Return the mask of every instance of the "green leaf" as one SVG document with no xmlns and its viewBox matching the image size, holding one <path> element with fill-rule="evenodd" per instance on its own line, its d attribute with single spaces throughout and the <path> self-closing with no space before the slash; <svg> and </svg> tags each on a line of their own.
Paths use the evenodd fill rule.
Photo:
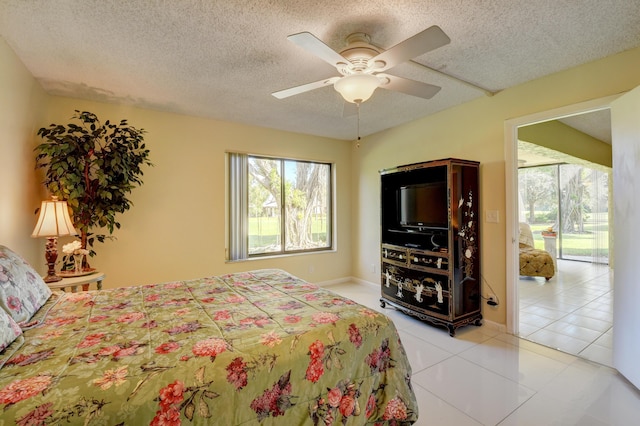
<svg viewBox="0 0 640 426">
<path fill-rule="evenodd" d="M 140 151 L 140 147 L 145 148 L 143 135 L 145 131 L 128 125 L 127 120 L 121 120 L 119 126 L 107 120 L 103 125 L 92 112 L 75 110 L 70 124 L 51 124 L 36 131 L 43 141 L 34 148 L 37 169 L 43 169 L 45 176 L 43 181 L 49 192 L 67 200 L 69 206 L 73 212 L 74 226 L 86 235 L 95 227 L 106 227 L 110 234 L 121 226 L 116 217 L 131 207 L 131 201 L 127 198 L 133 187 L 142 185 L 142 165 L 151 165 L 148 150 Z M 102 242 L 111 236 L 97 235 L 86 241 L 90 247 L 95 241 Z"/>
</svg>

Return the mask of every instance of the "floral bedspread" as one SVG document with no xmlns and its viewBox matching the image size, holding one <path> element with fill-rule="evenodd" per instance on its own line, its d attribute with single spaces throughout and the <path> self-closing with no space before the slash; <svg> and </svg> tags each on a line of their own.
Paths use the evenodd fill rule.
<svg viewBox="0 0 640 426">
<path fill-rule="evenodd" d="M 394 325 L 385 316 L 279 270 L 261 270 L 189 281 L 76 293 L 56 292 L 34 317 L 35 325 L 0 355 L 0 424 L 37 425 L 75 424 L 124 425 L 256 425 L 265 424 L 300 425 L 406 425 L 417 420 L 417 405 L 410 384 L 410 367 Z"/>
</svg>

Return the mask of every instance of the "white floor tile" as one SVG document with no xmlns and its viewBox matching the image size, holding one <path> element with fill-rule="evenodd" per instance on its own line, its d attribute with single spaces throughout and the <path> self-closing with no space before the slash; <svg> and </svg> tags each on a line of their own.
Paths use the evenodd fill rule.
<svg viewBox="0 0 640 426">
<path fill-rule="evenodd" d="M 567 367 L 566 364 L 497 339 L 493 339 L 480 345 L 475 346 L 461 353 L 461 357 L 489 370 L 531 389 L 537 390 L 541 388 Z"/>
<path fill-rule="evenodd" d="M 542 316 L 526 312 L 520 312 L 520 322 L 529 325 L 536 326 L 540 328 L 545 327 L 555 321 L 554 319 L 543 317 Z"/>
<path fill-rule="evenodd" d="M 560 321 L 576 325 L 596 331 L 603 333 L 610 329 L 612 326 L 612 322 L 596 319 L 580 315 L 575 314 L 569 314 L 560 320 Z"/>
<path fill-rule="evenodd" d="M 600 386 L 596 393 L 592 394 L 592 398 L 591 403 L 586 410 L 587 413 L 608 425 L 630 425 L 640 423 L 640 392 L 621 376 L 617 373 L 613 373 L 609 380 L 604 383 L 600 383 Z"/>
<path fill-rule="evenodd" d="M 447 329 L 423 323 L 405 329 L 406 332 L 415 336 L 452 354 L 456 354 L 482 342 L 491 339 L 497 333 L 488 327 L 467 326 L 456 330 L 456 337 L 451 337 Z"/>
<path fill-rule="evenodd" d="M 447 329 L 432 326 L 393 309 L 380 308 L 375 286 L 359 283 L 343 283 L 329 286 L 329 289 L 389 316 L 397 327 L 413 370 L 412 381 L 419 405 L 419 419 L 416 426 L 440 425 L 467 426 L 490 425 L 511 426 L 570 425 L 593 426 L 638 424 L 640 417 L 640 392 L 613 369 L 605 366 L 609 359 L 613 330 L 610 326 L 603 332 L 586 328 L 600 334 L 593 343 L 554 331 L 568 332 L 571 327 L 578 329 L 583 326 L 567 321 L 567 316 L 579 322 L 591 320 L 605 322 L 600 319 L 574 313 L 550 322 L 545 330 L 531 326 L 532 333 L 528 340 L 500 332 L 494 328 L 469 326 L 458 329 L 455 337 L 450 337 Z M 566 307 L 572 311 L 579 309 L 564 292 L 577 284 L 598 280 L 597 271 L 586 277 L 579 267 L 572 266 L 570 274 L 558 280 L 552 290 L 555 298 L 546 299 L 540 288 L 550 289 L 549 283 L 531 283 L 530 291 L 538 293 L 534 300 L 543 301 L 543 308 L 559 311 Z M 551 337 L 546 343 L 553 347 L 573 342 L 579 357 L 569 353 L 569 345 L 564 345 L 566 353 L 535 343 L 531 336 L 544 337 Z M 607 312 L 612 303 L 610 295 L 606 294 L 588 304 L 587 309 Z M 595 335 L 582 329 L 580 337 L 587 338 Z M 528 325 L 520 324 L 520 331 L 526 330 Z M 588 324 L 600 328 L 598 322 Z M 591 362 L 580 357 L 589 357 Z"/>
<path fill-rule="evenodd" d="M 429 391 L 418 385 L 414 384 L 414 390 L 419 406 L 419 419 L 413 426 L 453 425 L 458 426 L 480 426 L 481 424 L 461 411 L 446 402 Z"/>
<path fill-rule="evenodd" d="M 573 312 L 574 314 L 596 319 L 612 323 L 613 319 L 613 313 L 611 310 L 607 311 L 586 307 L 578 309 Z"/>
<path fill-rule="evenodd" d="M 519 332 L 519 336 L 524 337 L 526 337 L 540 329 L 540 327 L 523 323 L 520 323 Z"/>
<path fill-rule="evenodd" d="M 577 355 L 582 353 L 589 356 L 591 360 L 609 360 L 613 354 L 605 354 L 602 347 L 610 349 L 611 345 L 607 338 L 602 339 L 601 347 L 585 352 L 586 346 L 581 342 L 587 342 L 587 345 L 594 344 L 613 326 L 613 276 L 608 266 L 563 260 L 558 260 L 559 267 L 553 285 L 537 285 L 529 280 L 521 277 L 519 284 L 519 293 L 520 307 L 519 336 L 555 348 Z M 564 343 L 560 342 L 562 335 L 569 337 Z M 565 312 L 564 316 L 559 316 L 557 312 Z M 543 320 L 547 317 L 555 321 Z"/>
<path fill-rule="evenodd" d="M 569 404 L 560 404 L 554 399 L 539 394 L 538 393 L 511 414 L 503 421 L 499 423 L 499 426 L 537 426 L 546 425 L 569 426 L 605 426 L 608 425 L 586 414 L 580 407 Z"/>
<path fill-rule="evenodd" d="M 521 309 L 520 313 L 534 314 L 542 317 L 556 320 L 561 318 L 568 314 L 566 311 L 554 309 L 536 304 L 537 305 L 526 307 L 528 308 Z"/>
<path fill-rule="evenodd" d="M 611 367 L 613 367 L 613 353 L 611 347 L 600 346 L 596 344 L 591 344 L 578 354 L 579 356 L 592 361 Z"/>
<path fill-rule="evenodd" d="M 577 359 L 575 355 L 556 350 L 546 346 L 508 334 L 502 334 L 496 337 L 496 339 L 506 342 L 518 347 L 560 362 L 566 365 L 573 363 Z"/>
<path fill-rule="evenodd" d="M 608 313 L 613 313 L 613 300 L 607 301 L 595 300 L 597 301 L 590 302 L 589 304 L 585 305 L 586 308 L 595 309 L 599 311 L 610 312 Z"/>
<path fill-rule="evenodd" d="M 598 339 L 593 342 L 593 344 L 611 349 L 613 348 L 613 335 L 612 333 L 608 331 L 608 332 L 601 335 Z"/>
<path fill-rule="evenodd" d="M 621 376 L 611 368 L 597 364 L 581 359 L 577 359 L 540 390 L 537 393 L 555 399 L 558 403 L 576 405 L 583 409 L 587 409 L 595 401 L 605 396 L 612 383 L 622 381 Z"/>
<path fill-rule="evenodd" d="M 552 309 L 566 313 L 571 313 L 583 306 L 579 302 L 558 300 L 557 298 L 538 298 L 535 304 L 537 306 L 544 307 Z"/>
<path fill-rule="evenodd" d="M 436 364 L 454 355 L 413 335 L 403 331 L 399 331 L 401 340 L 406 352 L 414 374 L 426 368 Z"/>
<path fill-rule="evenodd" d="M 530 335 L 526 338 L 533 341 L 571 354 L 579 354 L 584 348 L 590 344 L 590 342 L 561 334 L 547 329 L 541 329 Z"/>
<path fill-rule="evenodd" d="M 548 330 L 564 335 L 572 337 L 588 342 L 593 342 L 599 338 L 602 334 L 601 332 L 593 330 L 560 320 L 545 327 L 544 330 Z"/>
<path fill-rule="evenodd" d="M 526 387 L 459 357 L 452 357 L 413 376 L 415 383 L 423 387 L 464 413 L 485 425 L 495 425 L 533 395 L 534 391 Z"/>
</svg>

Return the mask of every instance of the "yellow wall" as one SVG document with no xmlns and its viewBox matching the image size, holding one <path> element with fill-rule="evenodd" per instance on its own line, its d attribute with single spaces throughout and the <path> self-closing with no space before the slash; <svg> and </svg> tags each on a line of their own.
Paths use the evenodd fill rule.
<svg viewBox="0 0 640 426">
<path fill-rule="evenodd" d="M 347 142 L 174 114 L 58 97 L 52 97 L 46 119 L 41 124 L 68 122 L 75 109 L 92 111 L 102 120 L 114 121 L 126 118 L 132 126 L 148 130 L 145 139 L 154 167 L 145 169 L 142 186 L 132 191 L 133 208 L 120 216 L 122 228 L 114 233 L 118 240 L 96 245 L 97 256 L 90 263 L 106 273 L 105 288 L 192 278 L 258 268 L 281 268 L 310 281 L 325 281 L 351 276 L 350 201 L 349 169 L 351 150 Z M 225 152 L 230 150 L 299 159 L 334 162 L 337 175 L 336 207 L 337 251 L 231 263 L 225 263 Z"/>
<path fill-rule="evenodd" d="M 68 123 L 75 109 L 93 111 L 103 120 L 128 119 L 131 125 L 148 130 L 146 141 L 155 167 L 145 169 L 144 186 L 134 189 L 131 196 L 134 206 L 119 218 L 123 228 L 114 232 L 117 240 L 95 245 L 98 257 L 91 259 L 92 265 L 107 273 L 105 288 L 192 278 L 258 268 L 282 268 L 310 281 L 325 281 L 351 276 L 350 156 L 352 152 L 347 142 L 236 124 L 121 106 L 50 96 L 46 94 L 4 41 L 0 39 L 0 170 L 2 193 L 0 200 L 0 242 L 21 254 L 43 274 L 46 270 L 44 263 L 44 240 L 29 238 L 36 220 L 34 211 L 47 195 L 41 184 L 43 174 L 34 172 L 35 156 L 33 149 L 41 140 L 36 134 L 38 129 L 51 123 Z M 276 156 L 330 162 L 334 164 L 338 183 L 335 196 L 336 251 L 232 263 L 225 263 L 225 216 L 224 153 L 229 150 Z M 60 238 L 59 247 L 71 239 Z"/>
<path fill-rule="evenodd" d="M 485 97 L 392 129 L 364 138 L 359 149 L 353 144 L 352 179 L 354 199 L 353 210 L 353 239 L 357 242 L 353 252 L 353 275 L 372 282 L 379 282 L 379 247 L 380 235 L 379 170 L 399 165 L 450 157 L 481 161 L 481 186 L 480 190 L 482 275 L 495 291 L 502 303 L 496 309 L 483 305 L 484 318 L 497 323 L 506 324 L 506 273 L 505 252 L 506 248 L 505 207 L 505 181 L 504 126 L 506 120 L 624 92 L 640 84 L 640 49 L 634 49 L 611 57 L 505 90 L 492 97 Z M 499 210 L 500 223 L 488 223 L 484 221 L 485 210 Z M 372 265 L 376 265 L 376 273 L 372 272 Z"/>
<path fill-rule="evenodd" d="M 36 221 L 35 210 L 40 204 L 41 198 L 44 194 L 34 171 L 35 161 L 33 153 L 36 132 L 41 113 L 46 107 L 47 96 L 35 80 L 2 38 L 0 39 L 0 244 L 7 246 L 18 252 L 32 264 L 44 267 L 44 241 L 29 238 Z"/>
<path fill-rule="evenodd" d="M 147 141 L 155 167 L 146 170 L 143 187 L 135 189 L 132 195 L 134 206 L 121 217 L 122 229 L 117 232 L 117 241 L 97 246 L 99 254 L 92 264 L 107 273 L 106 287 L 111 287 L 188 278 L 265 267 L 279 267 L 312 281 L 330 280 L 352 275 L 375 283 L 379 282 L 379 170 L 403 164 L 450 157 L 481 161 L 481 210 L 499 210 L 501 220 L 497 224 L 481 222 L 482 273 L 503 303 L 496 308 L 483 307 L 486 319 L 505 324 L 505 187 L 504 124 L 506 120 L 627 91 L 640 84 L 640 49 L 632 50 L 513 88 L 365 138 L 359 148 L 347 142 L 147 110 L 46 96 L 4 41 L 0 41 L 0 175 L 3 185 L 0 208 L 0 243 L 13 247 L 35 265 L 41 260 L 43 243 L 29 238 L 35 219 L 33 213 L 42 196 L 33 166 L 33 148 L 37 129 L 52 122 L 67 123 L 74 109 L 88 109 L 104 120 L 127 118 L 131 124 L 148 130 Z M 337 171 L 337 252 L 305 255 L 228 264 L 224 262 L 224 153 L 230 150 L 335 162 Z"/>
<path fill-rule="evenodd" d="M 597 139 L 579 131 L 561 122 L 555 120 L 528 126 L 524 126 L 518 129 L 518 139 L 528 142 L 567 154 L 574 157 L 586 160 L 590 162 L 608 167 L 612 167 L 612 149 L 611 145 Z"/>
</svg>

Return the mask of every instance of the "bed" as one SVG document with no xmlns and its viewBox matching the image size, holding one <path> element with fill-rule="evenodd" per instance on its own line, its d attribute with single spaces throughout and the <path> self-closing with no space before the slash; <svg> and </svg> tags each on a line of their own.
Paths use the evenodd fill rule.
<svg viewBox="0 0 640 426">
<path fill-rule="evenodd" d="M 261 424 L 312 425 L 339 424 L 411 425 L 418 417 L 417 405 L 410 383 L 411 369 L 394 324 L 386 316 L 279 270 L 260 270 L 186 281 L 77 293 L 51 292 L 31 270 L 20 278 L 29 285 L 16 292 L 17 268 L 31 268 L 11 251 L 5 248 L 0 249 L 0 302 L 3 306 L 0 361 L 0 424 L 28 425 L 73 424 L 128 425 L 174 425 L 183 424 L 248 425 Z"/>
</svg>

